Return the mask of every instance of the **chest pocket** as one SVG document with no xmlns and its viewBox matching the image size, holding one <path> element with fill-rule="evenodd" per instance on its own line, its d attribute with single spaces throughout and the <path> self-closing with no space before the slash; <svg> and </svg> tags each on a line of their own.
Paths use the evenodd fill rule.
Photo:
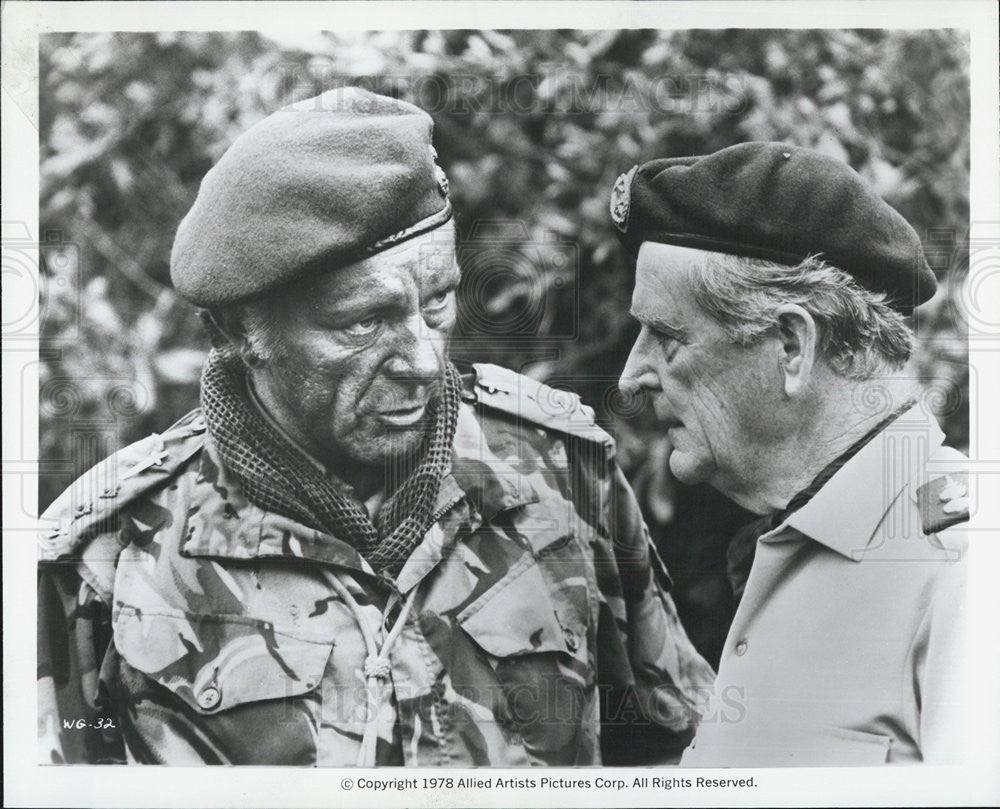
<svg viewBox="0 0 1000 809">
<path fill-rule="evenodd" d="M 135 607 L 123 606 L 118 609 L 114 630 L 114 643 L 121 657 L 132 667 L 165 687 L 200 715 L 216 714 L 247 703 L 291 698 L 308 693 L 318 686 L 333 649 L 333 642 L 289 631 L 262 620 L 232 615 L 200 615 L 164 608 L 151 613 Z"/>
<path fill-rule="evenodd" d="M 504 699 L 507 720 L 518 730 L 527 751 L 536 761 L 554 765 L 593 764 L 594 749 L 592 743 L 596 699 L 589 606 L 590 592 L 585 576 L 572 575 L 583 561 L 576 539 L 570 538 L 548 554 L 525 555 L 494 585 L 455 617 L 460 627 L 488 656 Z M 576 560 L 573 564 L 560 566 L 557 559 Z"/>
<path fill-rule="evenodd" d="M 497 657 L 546 652 L 555 652 L 565 654 L 585 664 L 588 658 L 587 637 L 588 622 L 585 607 L 587 600 L 586 588 L 574 598 L 565 595 L 557 600 L 549 590 L 550 585 L 539 563 L 529 556 L 525 556 L 494 586 L 457 615 L 458 623 L 486 652 Z"/>
<path fill-rule="evenodd" d="M 596 610 L 596 584 L 590 552 L 584 548 L 595 530 L 578 517 L 571 501 L 550 488 L 529 479 L 521 484 L 531 489 L 532 497 L 515 508 L 508 508 L 493 517 L 484 527 L 487 543 L 492 521 L 502 526 L 501 533 L 516 536 L 526 552 L 487 590 L 458 614 L 458 622 L 488 652 L 500 656 L 547 651 L 563 652 L 583 663 L 588 662 L 588 630 Z"/>
<path fill-rule="evenodd" d="M 682 765 L 690 767 L 791 767 L 871 766 L 885 764 L 889 759 L 894 740 L 889 736 L 873 732 L 841 728 L 832 725 L 775 723 L 771 725 L 756 725 L 732 736 L 724 732 L 717 736 L 713 731 L 718 725 L 704 731 L 700 730 L 693 743 L 684 754 Z"/>
</svg>

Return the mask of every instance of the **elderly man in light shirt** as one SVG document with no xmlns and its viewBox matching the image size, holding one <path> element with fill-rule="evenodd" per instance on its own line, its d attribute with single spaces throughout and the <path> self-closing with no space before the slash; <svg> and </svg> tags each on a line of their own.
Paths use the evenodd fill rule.
<svg viewBox="0 0 1000 809">
<path fill-rule="evenodd" d="M 612 192 L 611 216 L 622 244 L 637 258 L 632 313 L 642 327 L 620 379 L 623 390 L 646 394 L 672 443 L 669 468 L 684 483 L 706 482 L 761 517 L 736 535 L 729 549 L 729 573 L 738 602 L 714 687 L 719 710 L 710 711 L 681 762 L 689 766 L 813 766 L 961 760 L 963 707 L 959 689 L 966 603 L 963 524 L 968 518 L 968 489 L 960 452 L 943 446 L 944 435 L 925 407 L 908 363 L 916 339 L 905 317 L 934 294 L 936 283 L 913 228 L 845 164 L 813 151 L 778 143 L 744 143 L 707 156 L 654 160 L 621 175 Z"/>
</svg>

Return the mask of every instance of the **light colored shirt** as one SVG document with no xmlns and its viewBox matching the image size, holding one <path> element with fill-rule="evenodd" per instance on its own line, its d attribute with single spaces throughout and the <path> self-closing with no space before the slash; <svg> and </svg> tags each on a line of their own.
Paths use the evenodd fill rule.
<svg viewBox="0 0 1000 809">
<path fill-rule="evenodd" d="M 925 535 L 918 499 L 920 488 L 932 481 L 934 510 L 964 511 L 967 493 L 960 477 L 950 479 L 965 459 L 959 452 L 942 446 L 944 436 L 935 421 L 917 406 L 907 411 L 851 458 L 805 505 L 759 539 L 748 581 L 725 645 L 709 711 L 681 762 L 685 766 L 840 766 L 923 761 L 950 763 L 962 760 L 964 710 L 961 691 L 965 638 L 966 592 L 965 541 L 962 524 Z M 955 485 L 942 491 L 941 478 Z"/>
</svg>

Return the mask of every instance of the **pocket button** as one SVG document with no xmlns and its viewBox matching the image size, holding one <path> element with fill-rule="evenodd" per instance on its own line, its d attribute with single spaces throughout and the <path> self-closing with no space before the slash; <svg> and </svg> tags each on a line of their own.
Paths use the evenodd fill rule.
<svg viewBox="0 0 1000 809">
<path fill-rule="evenodd" d="M 575 652 L 579 646 L 579 638 L 576 632 L 571 627 L 563 626 L 562 629 L 566 645 L 570 652 Z"/>
<path fill-rule="evenodd" d="M 200 707 L 205 710 L 211 710 L 218 706 L 221 700 L 221 692 L 218 687 L 212 686 L 208 686 L 199 693 L 197 700 Z"/>
</svg>

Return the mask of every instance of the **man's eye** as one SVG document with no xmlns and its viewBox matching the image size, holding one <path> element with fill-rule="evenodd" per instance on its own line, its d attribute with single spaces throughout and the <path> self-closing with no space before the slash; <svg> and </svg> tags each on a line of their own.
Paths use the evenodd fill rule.
<svg viewBox="0 0 1000 809">
<path fill-rule="evenodd" d="M 667 361 L 671 360 L 673 356 L 676 352 L 680 345 L 680 341 L 675 336 L 656 329 L 651 329 L 651 332 L 659 344 Z"/>
<path fill-rule="evenodd" d="M 451 294 L 452 290 L 447 290 L 438 293 L 429 298 L 423 305 L 423 309 L 433 310 L 440 309 L 446 305 Z"/>
<path fill-rule="evenodd" d="M 382 323 L 382 319 L 378 317 L 369 317 L 345 327 L 344 331 L 353 336 L 362 336 L 373 333 Z"/>
<path fill-rule="evenodd" d="M 667 361 L 668 362 L 672 361 L 682 344 L 679 340 L 672 336 L 665 339 L 662 344 L 664 354 Z"/>
</svg>

